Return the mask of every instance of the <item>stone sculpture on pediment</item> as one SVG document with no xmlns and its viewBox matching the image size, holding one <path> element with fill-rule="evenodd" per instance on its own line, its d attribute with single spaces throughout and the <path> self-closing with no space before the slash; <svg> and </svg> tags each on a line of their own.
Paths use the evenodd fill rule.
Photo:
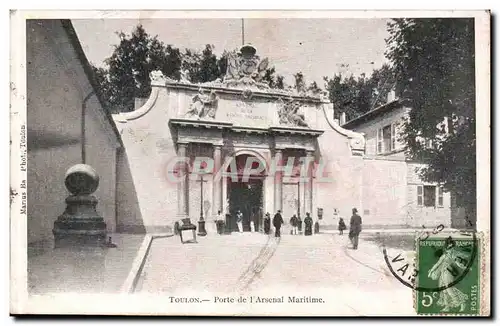
<svg viewBox="0 0 500 326">
<path fill-rule="evenodd" d="M 185 84 L 191 84 L 191 80 L 189 71 L 186 69 L 181 69 L 180 76 L 180 81 L 178 82 Z"/>
<path fill-rule="evenodd" d="M 261 59 L 256 53 L 256 49 L 250 45 L 246 45 L 241 48 L 239 52 L 233 51 L 228 53 L 227 60 L 227 68 L 223 83 L 229 87 L 246 88 L 250 87 L 260 89 L 268 89 L 270 86 L 263 82 L 264 77 L 269 64 L 268 58 Z"/>
<path fill-rule="evenodd" d="M 208 93 L 201 89 L 197 95 L 193 96 L 192 101 L 187 112 L 185 116 L 188 118 L 201 119 L 215 119 L 216 112 L 218 104 L 218 97 L 214 90 L 213 90 Z"/>
<path fill-rule="evenodd" d="M 150 72 L 150 76 L 151 84 L 154 85 L 154 84 L 159 85 L 165 84 L 166 80 L 166 78 L 161 71 L 157 70 L 159 71 L 152 71 Z"/>
<path fill-rule="evenodd" d="M 303 127 L 309 127 L 307 123 L 303 114 L 299 113 L 299 110 L 301 106 L 300 102 L 292 99 L 284 100 L 280 97 L 278 105 L 278 111 L 279 121 L 280 125 L 292 126 Z"/>
</svg>

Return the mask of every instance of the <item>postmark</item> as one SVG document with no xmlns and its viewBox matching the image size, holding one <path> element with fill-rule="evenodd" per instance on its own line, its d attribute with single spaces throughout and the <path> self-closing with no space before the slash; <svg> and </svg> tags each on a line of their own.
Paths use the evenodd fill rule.
<svg viewBox="0 0 500 326">
<path fill-rule="evenodd" d="M 443 234 L 448 234 L 448 237 L 455 238 L 457 235 L 463 237 L 463 236 L 471 238 L 474 244 L 476 244 L 476 232 L 465 231 L 461 232 L 459 231 L 451 233 L 442 231 L 445 229 L 444 225 L 440 224 L 432 229 L 428 229 L 425 225 L 422 225 L 422 231 L 417 231 L 415 235 L 415 245 L 410 252 L 393 251 L 388 249 L 383 242 L 382 249 L 384 260 L 390 273 L 395 278 L 405 286 L 417 291 L 437 292 L 442 291 L 457 284 L 464 278 L 466 273 L 472 264 L 473 259 L 478 253 L 477 245 L 471 252 L 471 259 L 462 274 L 458 275 L 451 283 L 436 287 L 428 287 L 416 284 L 416 278 L 420 275 L 418 265 L 418 253 L 417 249 L 420 242 L 435 238 L 437 236 L 443 237 Z M 475 224 L 466 217 L 465 221 L 468 227 L 475 228 Z"/>
</svg>

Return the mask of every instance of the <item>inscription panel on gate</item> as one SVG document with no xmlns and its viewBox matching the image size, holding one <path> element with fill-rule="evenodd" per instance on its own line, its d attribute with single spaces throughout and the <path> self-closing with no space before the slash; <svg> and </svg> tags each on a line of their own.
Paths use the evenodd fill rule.
<svg viewBox="0 0 500 326">
<path fill-rule="evenodd" d="M 264 128 L 270 126 L 270 120 L 268 116 L 268 108 L 270 107 L 269 103 L 258 102 L 240 101 L 229 101 L 223 104 L 221 109 L 224 120 L 231 122 L 236 125 L 257 127 Z"/>
</svg>

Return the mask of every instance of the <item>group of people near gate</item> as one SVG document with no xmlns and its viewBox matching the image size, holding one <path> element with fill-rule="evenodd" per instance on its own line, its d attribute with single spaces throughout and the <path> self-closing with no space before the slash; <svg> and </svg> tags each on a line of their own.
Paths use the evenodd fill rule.
<svg viewBox="0 0 500 326">
<path fill-rule="evenodd" d="M 299 217 L 294 214 L 290 220 L 290 224 L 292 227 L 291 234 L 296 235 L 302 232 L 302 226 L 304 223 L 304 235 L 309 236 L 313 234 L 313 220 L 310 216 L 310 213 L 306 213 L 306 216 L 303 222 Z M 272 219 L 272 223 L 275 229 L 275 237 L 281 237 L 281 228 L 284 223 L 283 217 L 279 209 Z M 271 230 L 271 218 L 269 213 L 266 213 L 264 220 L 264 234 L 270 234 Z M 316 221 L 315 233 L 319 233 L 319 225 Z"/>
<path fill-rule="evenodd" d="M 306 236 L 310 236 L 314 233 L 319 233 L 319 226 L 318 222 L 314 223 L 309 213 L 306 213 L 306 216 L 303 221 L 300 217 L 295 214 L 291 217 L 290 222 L 291 227 L 290 234 L 293 235 L 303 234 Z M 263 222 L 263 232 L 268 235 L 271 234 L 271 224 L 274 228 L 274 233 L 275 237 L 281 237 L 281 229 L 284 224 L 284 220 L 280 209 L 278 210 L 272 219 L 270 214 L 266 212 Z M 348 235 L 354 249 L 358 249 L 359 235 L 361 231 L 362 220 L 356 208 L 353 208 L 349 228 L 349 235 Z M 218 213 L 218 218 L 215 222 L 222 225 L 226 223 L 226 230 L 229 226 L 229 232 L 233 231 L 230 226 L 232 221 L 230 214 L 226 214 L 226 220 L 222 219 L 220 210 Z M 236 228 L 239 233 L 243 232 L 243 215 L 239 208 L 236 212 Z M 338 226 L 339 234 L 342 235 L 347 228 L 347 226 L 343 218 L 339 218 Z M 250 231 L 254 232 L 258 231 L 259 227 L 256 227 L 254 219 L 250 219 Z M 222 233 L 218 225 L 218 233 Z"/>
</svg>

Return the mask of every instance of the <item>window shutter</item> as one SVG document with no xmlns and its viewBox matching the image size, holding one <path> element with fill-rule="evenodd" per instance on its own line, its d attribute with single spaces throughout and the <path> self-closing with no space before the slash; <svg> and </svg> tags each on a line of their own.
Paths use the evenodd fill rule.
<svg viewBox="0 0 500 326">
<path fill-rule="evenodd" d="M 423 186 L 419 185 L 417 187 L 417 205 L 419 206 L 423 206 Z"/>
<path fill-rule="evenodd" d="M 444 206 L 443 195 L 443 187 L 439 186 L 440 187 L 437 187 L 438 194 L 437 199 L 438 197 L 438 202 L 437 206 L 439 207 L 443 207 Z"/>
<path fill-rule="evenodd" d="M 396 123 L 392 123 L 391 126 L 391 151 L 396 149 Z"/>
</svg>

